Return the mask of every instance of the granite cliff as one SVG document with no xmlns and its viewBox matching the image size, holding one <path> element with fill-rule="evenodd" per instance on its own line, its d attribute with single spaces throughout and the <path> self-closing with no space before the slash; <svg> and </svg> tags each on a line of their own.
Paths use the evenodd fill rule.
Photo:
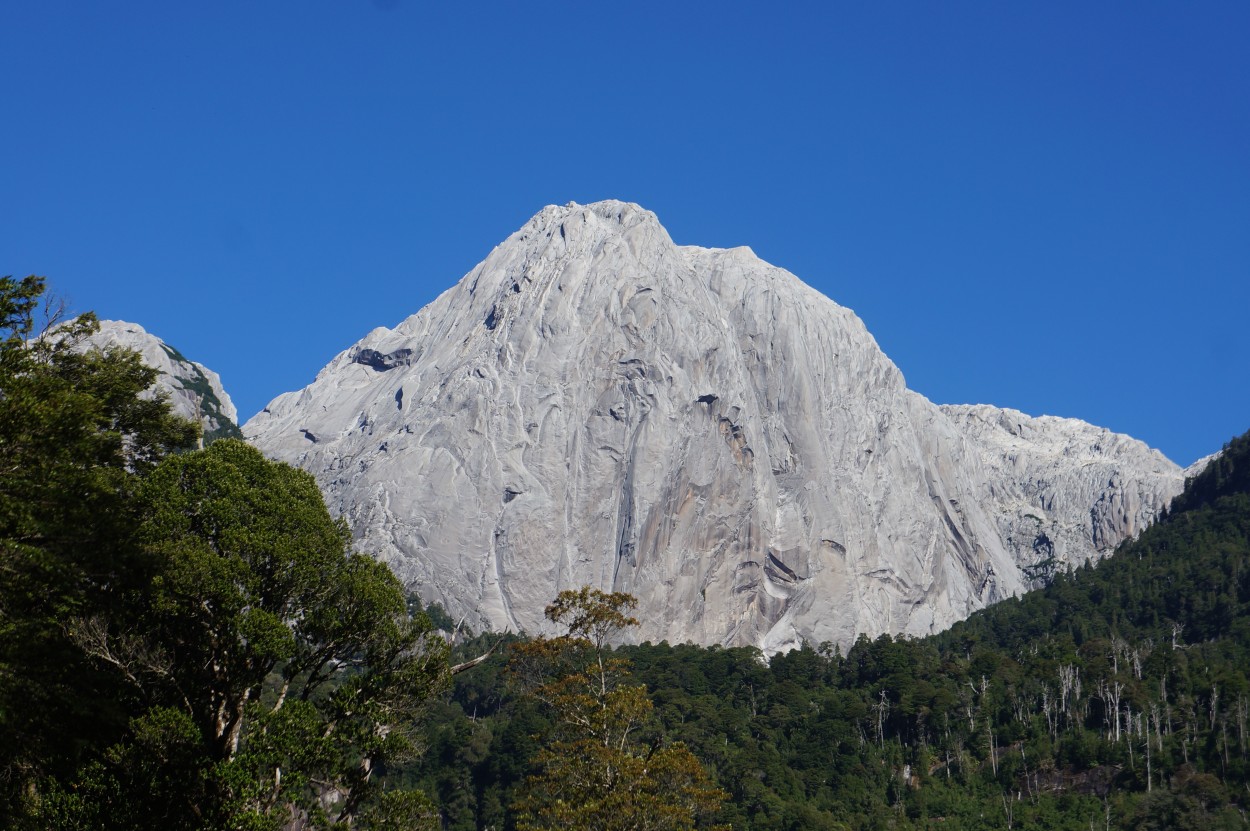
<svg viewBox="0 0 1250 831">
<path fill-rule="evenodd" d="M 676 246 L 653 214 L 633 204 L 611 202 L 545 208 L 436 301 L 391 329 L 378 328 L 334 359 L 306 389 L 281 395 L 242 429 L 265 453 L 313 472 L 333 510 L 349 520 L 362 548 L 384 559 L 410 587 L 476 626 L 540 631 L 544 606 L 561 589 L 587 584 L 637 595 L 642 639 L 757 645 L 771 652 L 806 641 L 848 643 L 859 633 L 930 634 L 990 603 L 1040 584 L 1054 571 L 1099 557 L 1142 529 L 1184 484 L 1181 469 L 1141 442 L 1080 422 L 981 406 L 936 406 L 912 391 L 855 315 L 747 250 Z"/>
</svg>

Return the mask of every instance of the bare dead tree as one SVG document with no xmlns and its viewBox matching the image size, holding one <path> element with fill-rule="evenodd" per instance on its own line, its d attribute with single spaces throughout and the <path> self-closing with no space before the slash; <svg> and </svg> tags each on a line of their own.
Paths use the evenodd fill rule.
<svg viewBox="0 0 1250 831">
<path fill-rule="evenodd" d="M 509 633 L 506 630 L 503 634 L 496 638 L 487 651 L 476 657 L 467 661 L 453 665 L 449 669 L 450 675 L 455 675 L 479 665 L 488 659 L 504 641 L 506 637 Z"/>
</svg>

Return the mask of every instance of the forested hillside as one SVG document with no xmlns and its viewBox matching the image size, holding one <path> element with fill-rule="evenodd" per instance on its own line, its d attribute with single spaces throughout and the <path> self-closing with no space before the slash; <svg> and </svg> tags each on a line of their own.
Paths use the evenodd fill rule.
<svg viewBox="0 0 1250 831">
<path fill-rule="evenodd" d="M 1167 516 L 1099 566 L 1060 576 L 1047 589 L 994 606 L 938 636 L 924 639 L 862 638 L 845 654 L 822 644 L 763 660 L 755 650 L 645 644 L 616 650 L 651 693 L 656 718 L 639 733 L 657 748 L 680 739 L 706 764 L 729 797 L 721 818 L 739 829 L 1019 828 L 1024 829 L 1245 829 L 1250 793 L 1250 446 L 1250 434 L 1237 439 L 1180 496 Z M 448 829 L 511 828 L 510 803 L 551 725 L 551 714 L 510 685 L 503 655 L 461 678 L 429 722 L 427 752 L 419 764 L 391 774 L 423 785 L 439 799 Z M 492 639 L 486 636 L 461 648 L 471 653 Z"/>
</svg>

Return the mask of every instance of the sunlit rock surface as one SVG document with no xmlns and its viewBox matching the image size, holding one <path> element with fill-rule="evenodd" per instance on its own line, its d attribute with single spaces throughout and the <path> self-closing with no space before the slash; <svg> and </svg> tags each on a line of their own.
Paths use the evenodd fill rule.
<svg viewBox="0 0 1250 831">
<path fill-rule="evenodd" d="M 905 387 L 904 379 L 854 314 L 744 248 L 721 250 L 676 246 L 653 214 L 629 203 L 546 207 L 451 289 L 394 329 L 378 328 L 332 361 L 306 389 L 279 396 L 243 430 L 265 453 L 312 471 L 334 510 L 349 519 L 361 547 L 388 562 L 408 585 L 480 628 L 543 631 L 543 608 L 560 590 L 587 584 L 637 595 L 641 639 L 757 645 L 771 652 L 807 641 L 849 643 L 859 633 L 930 634 L 988 604 L 1038 584 L 1056 570 L 1100 556 L 1137 531 L 1183 486 L 1181 469 L 1141 443 L 1079 422 L 986 407 L 938 407 Z"/>
<path fill-rule="evenodd" d="M 237 435 L 238 414 L 217 373 L 199 363 L 189 360 L 174 348 L 136 324 L 123 321 L 101 320 L 99 331 L 88 340 L 88 344 L 101 348 L 119 346 L 139 352 L 145 364 L 157 370 L 159 374 L 154 389 L 167 391 L 173 411 L 179 415 L 201 423 L 205 437 L 209 439 L 224 435 Z"/>
</svg>

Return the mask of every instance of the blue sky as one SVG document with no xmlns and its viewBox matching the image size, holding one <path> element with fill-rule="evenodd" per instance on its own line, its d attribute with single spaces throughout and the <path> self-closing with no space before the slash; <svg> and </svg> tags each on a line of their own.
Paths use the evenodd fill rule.
<svg viewBox="0 0 1250 831">
<path fill-rule="evenodd" d="M 858 313 L 915 389 L 937 402 L 982 402 L 1083 419 L 1141 438 L 1184 465 L 1250 425 L 1250 3 L 1158 3 L 444 3 L 349 0 L 88 3 L 42 0 L 0 5 L 0 273 L 41 273 L 79 309 L 139 323 L 222 374 L 245 419 L 283 391 L 303 387 L 332 356 L 378 325 L 393 326 L 447 288 L 545 204 L 625 198 L 655 211 L 678 244 L 750 247 Z"/>
</svg>

